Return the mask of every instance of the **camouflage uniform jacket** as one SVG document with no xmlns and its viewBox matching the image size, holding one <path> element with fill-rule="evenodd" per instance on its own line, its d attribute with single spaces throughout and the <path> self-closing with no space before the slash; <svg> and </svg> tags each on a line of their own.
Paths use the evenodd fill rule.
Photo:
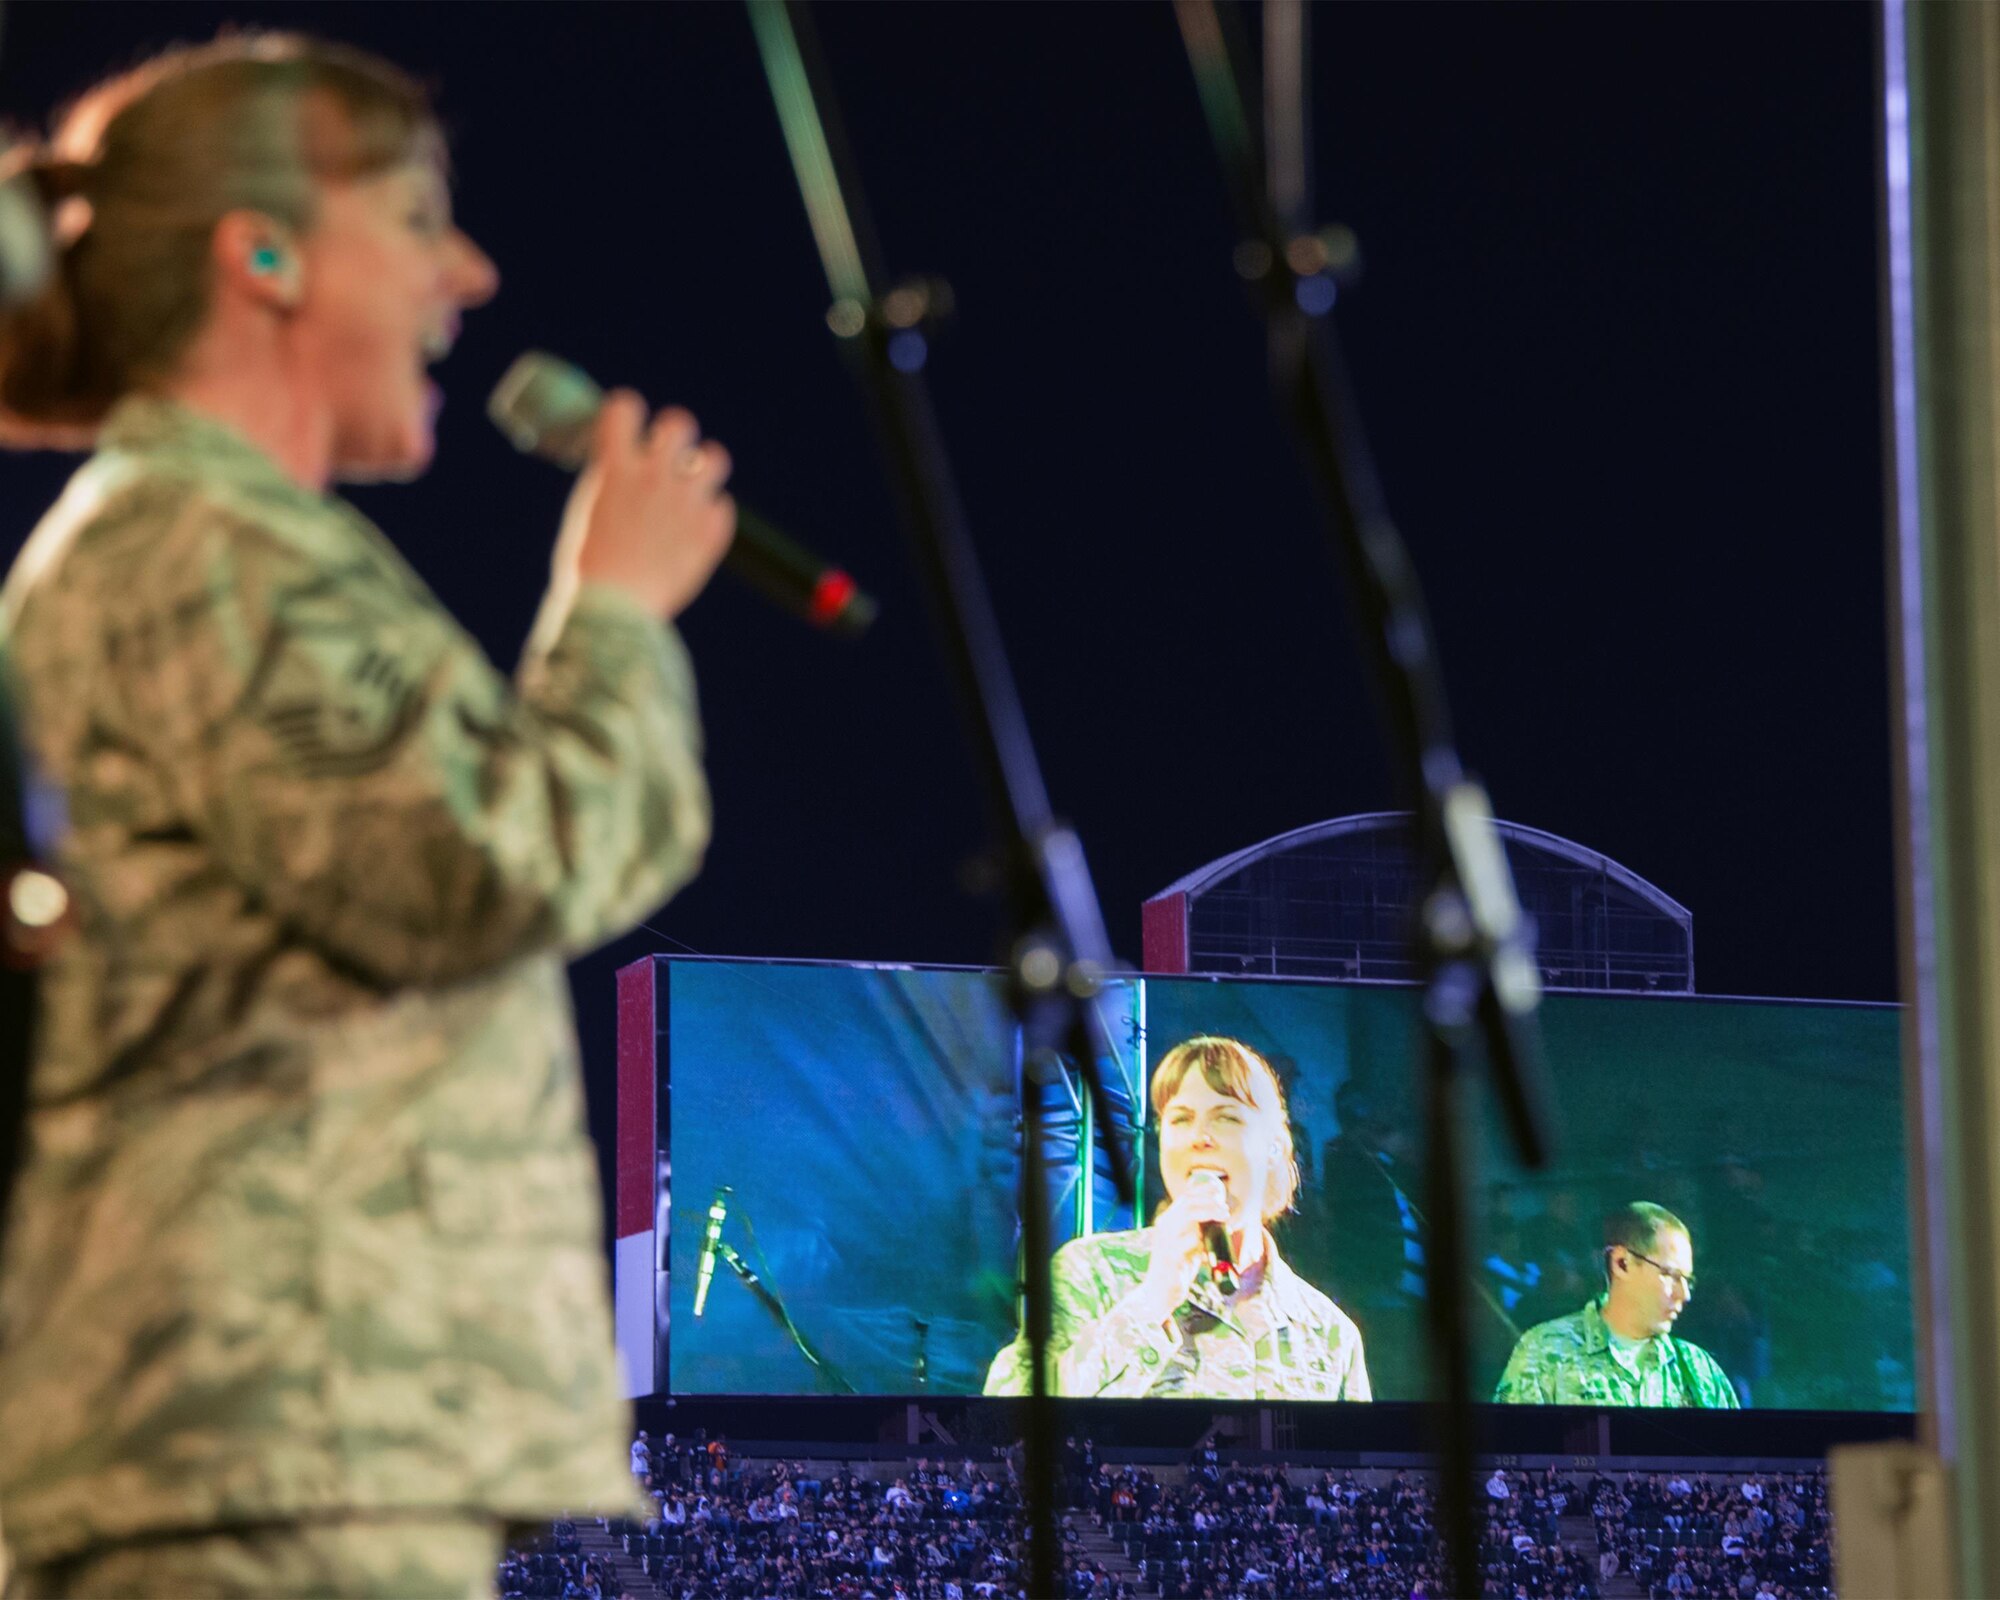
<svg viewBox="0 0 2000 1600">
<path fill-rule="evenodd" d="M 514 682 L 495 671 L 374 526 L 341 500 L 303 490 L 235 434 L 165 401 L 129 400 L 112 415 L 95 456 L 28 543 L 3 594 L 30 745 L 69 799 L 65 864 L 81 914 L 77 934 L 47 972 L 45 1025 L 33 1072 L 28 1150 L 0 1268 L 0 1503 L 17 1557 L 33 1563 L 141 1531 L 389 1507 L 458 1507 L 541 1520 L 563 1506 L 630 1504 L 629 1425 L 613 1354 L 595 1168 L 562 960 L 628 927 L 695 872 L 710 829 L 691 672 L 676 636 L 619 594 L 586 586 L 544 627 Z"/>
<path fill-rule="evenodd" d="M 1739 1403 L 1735 1390 L 1718 1363 L 1700 1347 L 1667 1334 L 1657 1335 L 1638 1355 L 1616 1349 L 1601 1314 L 1601 1301 L 1593 1301 L 1576 1313 L 1532 1327 L 1515 1346 L 1493 1397 L 1497 1402 L 1610 1406 L 1735 1408 Z"/>
<path fill-rule="evenodd" d="M 1080 1397 L 1172 1397 L 1208 1399 L 1371 1399 L 1359 1329 L 1327 1296 L 1308 1284 L 1284 1262 L 1267 1232 L 1265 1279 L 1254 1300 L 1265 1327 L 1254 1333 L 1208 1282 L 1199 1279 L 1168 1325 L 1142 1323 L 1119 1305 L 1145 1279 L 1151 1258 L 1151 1229 L 1086 1235 L 1063 1246 L 1053 1258 L 1053 1334 L 1050 1350 L 1056 1393 Z M 1027 1341 L 1020 1337 L 996 1356 L 985 1383 L 986 1394 L 1028 1394 L 1032 1379 Z"/>
</svg>

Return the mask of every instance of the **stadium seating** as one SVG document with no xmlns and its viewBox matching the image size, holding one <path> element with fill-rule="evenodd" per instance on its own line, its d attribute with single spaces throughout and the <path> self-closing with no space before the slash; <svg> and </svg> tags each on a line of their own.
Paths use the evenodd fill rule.
<svg viewBox="0 0 2000 1600">
<path fill-rule="evenodd" d="M 633 1459 L 657 1513 L 643 1524 L 616 1520 L 566 1536 L 569 1548 L 510 1553 L 500 1572 L 499 1594 L 529 1600 L 1017 1600 L 1025 1583 L 1017 1455 L 987 1463 L 914 1461 L 825 1464 L 747 1459 L 669 1438 Z M 1332 1471 L 1223 1465 L 1211 1451 L 1182 1467 L 1098 1463 L 1090 1450 L 1090 1469 L 1065 1476 L 1064 1600 L 1445 1600 L 1432 1480 L 1417 1470 Z M 1479 1554 L 1483 1600 L 1832 1600 L 1824 1474 L 1602 1473 L 1589 1477 L 1547 1469 L 1488 1471 L 1476 1490 L 1484 1524 Z"/>
</svg>

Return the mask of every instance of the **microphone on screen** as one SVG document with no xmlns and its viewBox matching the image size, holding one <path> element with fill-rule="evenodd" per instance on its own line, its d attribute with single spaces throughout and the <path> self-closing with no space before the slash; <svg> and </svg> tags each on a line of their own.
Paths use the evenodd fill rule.
<svg viewBox="0 0 2000 1600">
<path fill-rule="evenodd" d="M 709 1209 L 698 1264 L 693 1316 L 699 1318 L 703 1315 L 720 1249 L 720 1236 L 727 1212 L 727 1200 L 732 1191 L 729 1185 L 720 1185 L 716 1190 Z"/>
<path fill-rule="evenodd" d="M 544 352 L 530 351 L 519 357 L 496 384 L 488 403 L 488 415 L 517 448 L 571 470 L 581 469 L 588 457 L 594 423 L 603 399 L 603 390 L 579 367 Z M 736 534 L 724 564 L 780 607 L 837 636 L 854 637 L 868 630 L 879 607 L 844 570 L 825 563 L 739 502 Z"/>
<path fill-rule="evenodd" d="M 1209 1256 L 1208 1273 L 1216 1289 L 1226 1298 L 1234 1296 L 1240 1283 L 1226 1224 L 1212 1221 L 1201 1223 L 1201 1236 L 1204 1248 Z M 1225 1187 L 1221 1178 L 1214 1173 L 1198 1172 L 1193 1175 L 1193 1181 L 1211 1183 L 1220 1188 Z"/>
</svg>

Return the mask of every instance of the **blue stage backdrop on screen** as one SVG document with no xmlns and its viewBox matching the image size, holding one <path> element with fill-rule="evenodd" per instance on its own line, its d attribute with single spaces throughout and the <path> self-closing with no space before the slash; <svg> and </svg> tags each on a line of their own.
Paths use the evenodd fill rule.
<svg viewBox="0 0 2000 1600">
<path fill-rule="evenodd" d="M 1489 1142 L 1476 1204 L 1482 1245 L 1474 1310 L 1480 1390 L 1504 1399 L 1905 1411 L 1914 1405 L 1897 1013 L 1890 1007 L 1768 1001 L 1554 995 L 1543 1013 L 1563 1127 L 1551 1170 L 1526 1174 Z M 695 960 L 658 962 L 669 1148 L 657 1168 L 680 1202 L 671 1230 L 659 1366 L 674 1393 L 957 1395 L 1010 1392 L 1007 1348 L 1017 1336 L 1019 1049 L 998 977 L 984 971 Z M 1100 1161 L 1078 1165 L 1093 1133 L 1072 1072 L 1042 1086 L 1067 1349 L 1065 1388 L 1101 1395 L 1421 1400 L 1426 1234 L 1413 990 L 1397 986 L 1177 977 L 1125 979 L 1104 996 L 1112 1129 L 1137 1155 L 1142 1187 L 1138 1215 L 1118 1209 Z M 1164 1165 L 1148 1082 L 1175 1045 L 1204 1035 L 1240 1042 L 1276 1079 L 1299 1177 L 1290 1207 L 1268 1223 L 1274 1250 L 1240 1302 L 1189 1303 L 1151 1340 L 1118 1314 L 1148 1264 L 1146 1222 L 1186 1177 L 1186 1151 Z M 1604 1321 L 1606 1217 L 1642 1218 L 1614 1257 L 1627 1294 L 1652 1294 L 1668 1337 L 1622 1343 Z M 693 1317 L 711 1200 L 727 1188 L 703 1316 Z"/>
</svg>

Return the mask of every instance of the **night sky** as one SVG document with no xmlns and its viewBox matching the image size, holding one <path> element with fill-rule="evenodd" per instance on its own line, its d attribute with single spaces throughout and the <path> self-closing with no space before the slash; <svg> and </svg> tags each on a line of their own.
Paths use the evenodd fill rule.
<svg viewBox="0 0 2000 1600">
<path fill-rule="evenodd" d="M 1427 584 L 1464 748 L 1501 814 L 1607 853 L 1692 908 L 1699 984 L 1706 992 L 1888 1000 L 1896 993 L 1878 401 L 1871 9 L 1860 5 L 1374 5 L 1318 9 L 1313 70 L 1320 214 L 1359 232 L 1368 270 L 1336 312 L 1391 501 Z M 883 600 L 883 620 L 857 648 L 824 642 L 723 577 L 683 621 L 702 679 L 719 828 L 705 876 L 640 933 L 577 968 L 597 1132 L 609 1133 L 611 971 L 647 951 L 949 962 L 988 960 L 999 912 L 959 889 L 959 864 L 982 843 L 983 809 L 857 391 L 822 320 L 828 299 L 744 13 L 734 4 L 13 4 L 0 43 L 0 110 L 33 123 L 107 67 L 230 22 L 297 26 L 384 52 L 434 83 L 453 135 L 460 220 L 500 263 L 505 285 L 448 362 L 439 461 L 422 484 L 355 495 L 501 662 L 512 664 L 537 599 L 565 480 L 512 452 L 482 417 L 483 394 L 518 349 L 541 345 L 696 412 L 736 456 L 739 495 L 854 571 Z M 1377 720 L 1303 473 L 1266 394 L 1260 332 L 1229 262 L 1234 233 L 1175 23 L 1165 4 L 824 5 L 819 27 L 892 270 L 948 277 L 960 304 L 929 371 L 1055 804 L 1082 832 L 1118 953 L 1137 961 L 1140 901 L 1215 856 L 1301 824 L 1394 803 Z M 57 489 L 67 461 L 7 459 L 0 548 L 9 554 Z"/>
</svg>

